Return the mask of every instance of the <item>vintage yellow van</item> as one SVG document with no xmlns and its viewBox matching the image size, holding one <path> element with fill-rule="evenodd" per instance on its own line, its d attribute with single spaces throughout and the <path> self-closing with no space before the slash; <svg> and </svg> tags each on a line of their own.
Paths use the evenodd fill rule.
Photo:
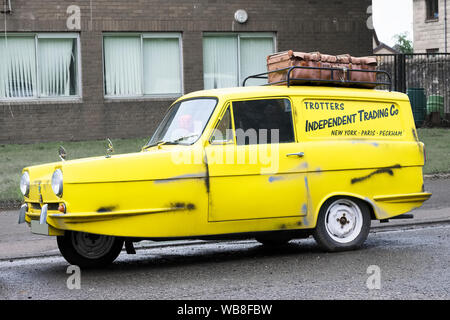
<svg viewBox="0 0 450 320">
<path fill-rule="evenodd" d="M 320 246 L 329 252 L 359 248 L 368 236 L 371 220 L 385 220 L 404 214 L 420 205 L 432 195 L 424 191 L 422 169 L 425 159 L 424 145 L 419 141 L 408 97 L 402 93 L 347 87 L 307 86 L 257 86 L 201 91 L 188 94 L 174 102 L 150 141 L 137 153 L 116 155 L 111 153 L 93 158 L 63 161 L 24 168 L 20 184 L 24 199 L 18 222 L 27 222 L 34 233 L 56 236 L 60 251 L 69 263 L 87 267 L 111 263 L 119 254 L 125 242 L 128 253 L 133 251 L 133 242 L 142 240 L 205 239 L 225 239 L 254 238 L 264 244 L 282 244 L 292 239 L 313 236 Z"/>
</svg>

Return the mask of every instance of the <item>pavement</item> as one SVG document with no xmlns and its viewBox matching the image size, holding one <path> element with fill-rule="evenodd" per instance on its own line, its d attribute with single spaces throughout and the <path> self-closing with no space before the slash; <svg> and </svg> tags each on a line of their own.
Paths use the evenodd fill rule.
<svg viewBox="0 0 450 320">
<path fill-rule="evenodd" d="M 56 238 L 40 235 L 32 234 L 27 224 L 18 225 L 18 210 L 0 212 L 0 261 L 9 260 L 60 255 L 56 242 Z M 432 224 L 445 224 L 450 223 L 450 179 L 446 178 L 430 178 L 425 180 L 425 189 L 433 193 L 432 198 L 423 204 L 423 206 L 410 212 L 414 215 L 414 219 L 392 219 L 386 223 L 382 223 L 378 221 L 372 221 L 371 233 L 375 233 L 383 230 L 390 229 L 420 226 L 424 226 Z M 142 241 L 135 244 L 136 250 L 151 248 L 157 248 L 169 246 L 186 245 L 191 245 L 208 242 L 201 240 L 183 240 L 181 241 L 158 242 L 148 241 Z"/>
</svg>

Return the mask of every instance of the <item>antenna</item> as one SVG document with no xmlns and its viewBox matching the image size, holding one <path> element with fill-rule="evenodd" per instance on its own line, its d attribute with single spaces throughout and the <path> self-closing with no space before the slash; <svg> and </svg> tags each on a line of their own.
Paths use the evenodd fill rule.
<svg viewBox="0 0 450 320">
<path fill-rule="evenodd" d="M 3 0 L 3 4 L 2 8 L 3 7 L 0 12 L 0 13 L 5 14 L 11 14 L 12 12 L 11 4 L 11 0 Z"/>
</svg>

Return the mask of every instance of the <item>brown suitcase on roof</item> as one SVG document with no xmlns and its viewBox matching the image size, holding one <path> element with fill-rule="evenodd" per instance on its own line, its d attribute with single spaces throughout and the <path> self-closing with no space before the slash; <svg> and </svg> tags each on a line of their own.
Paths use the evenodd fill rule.
<svg viewBox="0 0 450 320">
<path fill-rule="evenodd" d="M 351 57 L 351 69 L 357 69 L 364 70 L 375 71 L 377 66 L 377 59 L 374 57 L 360 57 L 362 58 Z M 376 82 L 377 78 L 375 72 L 362 72 L 354 71 L 350 73 L 350 80 L 360 82 Z M 374 85 L 367 85 L 368 87 L 372 87 Z"/>
<path fill-rule="evenodd" d="M 288 51 L 282 52 L 271 55 L 267 57 L 267 67 L 269 72 L 296 66 L 305 67 L 319 67 L 320 59 L 320 55 L 301 52 L 295 52 L 290 50 Z M 316 79 L 320 78 L 320 70 L 308 69 L 295 69 L 290 73 L 290 78 L 297 78 Z M 269 83 L 274 83 L 287 80 L 287 70 L 281 70 L 280 72 L 268 73 Z"/>
<path fill-rule="evenodd" d="M 363 70 L 376 71 L 377 59 L 373 57 L 365 57 L 359 58 L 350 56 L 349 54 L 345 54 L 337 56 L 321 54 L 320 52 L 315 52 L 307 53 L 290 50 L 271 55 L 267 57 L 267 66 L 268 72 L 275 71 L 268 74 L 268 82 L 274 84 L 284 84 L 287 79 L 288 68 L 296 66 L 301 67 L 332 68 L 337 68 L 341 70 L 311 69 L 293 69 L 290 74 L 291 84 L 302 83 L 308 82 L 308 79 L 315 80 L 314 82 L 320 84 L 320 80 L 333 80 L 343 84 L 374 88 L 376 80 L 376 72 L 361 72 L 351 70 Z M 358 82 L 358 84 L 345 83 L 349 81 Z"/>
</svg>

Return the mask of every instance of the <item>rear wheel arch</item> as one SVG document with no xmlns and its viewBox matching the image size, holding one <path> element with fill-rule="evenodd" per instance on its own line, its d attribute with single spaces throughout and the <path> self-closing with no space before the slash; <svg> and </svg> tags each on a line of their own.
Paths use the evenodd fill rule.
<svg viewBox="0 0 450 320">
<path fill-rule="evenodd" d="M 372 201 L 368 200 L 368 198 L 355 194 L 342 192 L 340 193 L 336 193 L 330 194 L 323 198 L 318 205 L 314 213 L 314 228 L 317 224 L 317 221 L 320 211 L 325 204 L 326 203 L 335 199 L 346 197 L 351 199 L 355 199 L 363 202 L 367 205 L 370 212 L 370 215 L 372 220 L 376 220 L 378 219 L 376 215 L 374 206 Z"/>
</svg>

